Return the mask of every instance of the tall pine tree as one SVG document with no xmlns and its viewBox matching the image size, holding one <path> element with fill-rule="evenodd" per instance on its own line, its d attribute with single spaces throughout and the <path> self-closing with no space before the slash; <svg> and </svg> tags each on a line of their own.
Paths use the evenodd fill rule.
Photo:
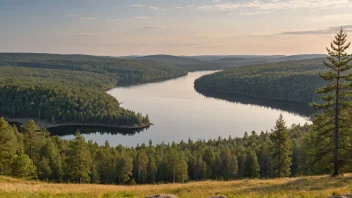
<svg viewBox="0 0 352 198">
<path fill-rule="evenodd" d="M 91 164 L 92 162 L 90 153 L 86 142 L 84 138 L 78 130 L 75 135 L 75 139 L 73 141 L 70 146 L 70 150 L 68 164 L 68 174 L 71 180 L 74 181 L 81 183 L 85 183 L 90 182 Z"/>
<path fill-rule="evenodd" d="M 276 177 L 285 177 L 290 176 L 290 169 L 292 158 L 291 160 L 290 154 L 292 153 L 291 151 L 288 133 L 288 128 L 287 130 L 286 124 L 283 118 L 282 114 L 281 114 L 276 122 L 276 124 L 273 132 L 270 137 L 272 144 L 271 150 L 272 152 L 273 176 Z"/>
<path fill-rule="evenodd" d="M 324 74 L 320 74 L 321 78 L 328 82 L 326 86 L 318 89 L 317 93 L 322 94 L 321 98 L 324 102 L 320 104 L 312 103 L 313 106 L 323 111 L 322 113 L 314 115 L 314 129 L 317 134 L 315 139 L 316 149 L 315 161 L 325 158 L 330 158 L 333 163 L 333 176 L 339 175 L 340 168 L 347 162 L 350 161 L 350 156 L 346 156 L 352 149 L 349 139 L 351 138 L 350 133 L 350 119 L 347 119 L 348 112 L 351 108 L 350 99 L 352 95 L 352 86 L 348 81 L 352 79 L 352 75 L 349 70 L 352 68 L 352 57 L 347 54 L 346 50 L 350 47 L 350 43 L 347 44 L 347 34 L 341 29 L 339 33 L 335 36 L 335 40 L 330 45 L 331 49 L 327 48 L 328 56 L 328 61 L 324 61 L 324 65 L 330 70 Z"/>
<path fill-rule="evenodd" d="M 19 142 L 18 144 L 17 138 L 15 132 L 11 126 L 3 119 L 5 118 L 0 117 L 0 175 L 6 175 L 10 174 L 11 167 L 10 166 L 10 162 L 12 158 L 16 153 L 16 152 L 20 147 Z"/>
</svg>

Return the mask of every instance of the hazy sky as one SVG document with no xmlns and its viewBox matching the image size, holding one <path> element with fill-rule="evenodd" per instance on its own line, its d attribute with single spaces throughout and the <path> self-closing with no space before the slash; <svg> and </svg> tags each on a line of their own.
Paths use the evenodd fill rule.
<svg viewBox="0 0 352 198">
<path fill-rule="evenodd" d="M 0 52 L 25 52 L 72 53 L 103 55 L 133 55 L 156 54 L 193 55 L 218 54 L 284 54 L 325 53 L 325 47 L 328 46 L 334 35 L 342 25 L 349 34 L 349 40 L 352 41 L 352 0 L 0 0 Z"/>
</svg>

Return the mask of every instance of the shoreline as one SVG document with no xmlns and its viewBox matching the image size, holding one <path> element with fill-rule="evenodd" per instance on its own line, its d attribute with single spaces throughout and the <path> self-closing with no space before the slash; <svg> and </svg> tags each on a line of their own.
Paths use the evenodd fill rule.
<svg viewBox="0 0 352 198">
<path fill-rule="evenodd" d="M 121 129 L 135 130 L 147 128 L 153 125 L 152 123 L 148 124 L 142 124 L 137 126 L 127 125 L 122 125 L 106 124 L 92 123 L 94 124 L 84 123 L 71 122 L 59 123 L 50 123 L 46 121 L 37 119 L 29 118 L 15 118 L 4 116 L 3 116 L 6 121 L 9 122 L 24 124 L 30 120 L 34 120 L 35 123 L 39 126 L 43 128 L 50 129 L 58 127 L 71 127 L 75 126 L 79 127 L 83 126 L 90 127 L 103 127 Z"/>
<path fill-rule="evenodd" d="M 233 92 L 217 91 L 209 90 L 202 88 L 196 87 L 194 84 L 194 88 L 198 93 L 202 94 L 202 92 L 205 92 L 217 94 L 223 94 L 236 95 L 248 97 L 259 99 L 263 99 L 274 100 L 284 102 L 296 103 L 301 104 L 309 104 L 309 102 L 297 101 L 291 100 L 287 100 L 278 98 L 274 98 L 268 97 L 257 96 L 246 94 Z"/>
</svg>

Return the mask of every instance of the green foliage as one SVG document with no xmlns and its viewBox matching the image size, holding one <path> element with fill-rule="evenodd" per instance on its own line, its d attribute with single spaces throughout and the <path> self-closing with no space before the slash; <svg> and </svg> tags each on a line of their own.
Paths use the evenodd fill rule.
<svg viewBox="0 0 352 198">
<path fill-rule="evenodd" d="M 291 150 L 291 146 L 289 140 L 288 130 L 281 114 L 277 121 L 276 120 L 276 125 L 274 130 L 270 137 L 270 138 L 272 142 L 273 143 L 271 148 L 272 154 L 271 160 L 272 162 L 274 171 L 273 174 L 274 177 L 286 177 L 290 176 L 290 168 L 292 159 L 290 156 L 292 152 Z"/>
<path fill-rule="evenodd" d="M 312 60 L 291 61 L 258 65 L 246 66 L 226 69 L 223 71 L 201 77 L 195 81 L 195 88 L 198 90 L 227 93 L 234 93 L 249 96 L 284 100 L 288 101 L 303 102 L 308 103 L 312 101 L 319 101 L 319 97 L 314 92 L 315 89 L 325 84 L 323 80 L 319 79 L 317 73 L 324 71 L 324 68 L 321 63 L 323 59 L 310 59 Z"/>
<path fill-rule="evenodd" d="M 6 66 L 27 68 L 40 69 L 39 71 L 44 71 L 41 69 L 50 69 L 54 72 L 58 71 L 63 72 L 74 71 L 87 72 L 104 75 L 94 80 L 98 80 L 102 79 L 110 84 L 117 81 L 119 85 L 128 85 L 149 82 L 182 76 L 187 74 L 186 71 L 177 67 L 163 63 L 152 61 L 142 60 L 144 61 L 130 60 L 126 60 L 117 58 L 82 55 L 67 55 L 45 54 L 14 53 L 13 53 L 0 53 L 0 66 Z M 80 79 L 89 80 L 90 84 L 95 84 L 92 80 L 84 77 L 77 77 Z M 44 78 L 45 78 L 45 74 L 41 74 Z M 51 75 L 48 70 L 45 71 Z M 71 81 L 66 81 L 66 83 L 70 83 Z"/>
<path fill-rule="evenodd" d="M 89 151 L 88 146 L 84 139 L 84 138 L 80 133 L 78 130 L 75 135 L 75 138 L 71 144 L 68 159 L 68 175 L 71 181 L 82 183 L 86 183 L 91 181 L 89 176 L 91 172 L 91 165 L 92 161 L 91 159 L 91 155 Z"/>
<path fill-rule="evenodd" d="M 347 35 L 342 30 L 335 36 L 335 40 L 331 44 L 331 49 L 327 49 L 329 56 L 327 57 L 328 61 L 324 61 L 324 65 L 329 69 L 326 73 L 320 75 L 323 80 L 327 81 L 327 85 L 316 90 L 318 94 L 322 94 L 321 98 L 323 102 L 321 104 L 313 103 L 312 105 L 321 110 L 323 112 L 314 116 L 314 130 L 317 134 L 314 136 L 315 154 L 315 158 L 314 162 L 323 161 L 327 163 L 333 164 L 333 175 L 339 175 L 340 169 L 349 164 L 351 164 L 351 142 L 352 138 L 351 123 L 351 94 L 352 88 L 351 84 L 352 74 L 349 72 L 352 67 L 352 57 L 345 52 L 350 47 L 350 43 L 347 44 Z"/>
<path fill-rule="evenodd" d="M 12 117 L 26 117 L 35 118 L 41 120 L 45 120 L 50 123 L 70 122 L 96 124 L 130 125 L 139 125 L 144 121 L 148 123 L 150 118 L 144 118 L 140 115 L 138 116 L 133 112 L 121 108 L 117 100 L 113 97 L 100 90 L 78 87 L 59 86 L 50 84 L 42 84 L 6 83 L 0 84 L 0 107 L 1 111 L 4 115 L 8 115 Z"/>
<path fill-rule="evenodd" d="M 10 164 L 11 160 L 20 148 L 14 129 L 3 119 L 5 118 L 0 117 L 0 175 L 9 175 L 11 170 Z"/>
<path fill-rule="evenodd" d="M 129 181 L 131 180 L 133 168 L 133 158 L 127 155 L 128 154 L 123 154 L 118 161 L 116 167 L 118 175 L 117 176 L 118 182 L 121 184 L 125 184 Z"/>
<path fill-rule="evenodd" d="M 24 131 L 24 146 L 18 144 L 18 148 L 25 148 L 26 153 L 21 153 L 21 149 L 15 153 L 8 165 L 10 169 L 8 175 L 13 175 L 17 177 L 34 178 L 38 176 L 40 180 L 60 182 L 115 184 L 125 184 L 164 183 L 207 180 L 211 179 L 222 180 L 230 180 L 246 178 L 267 178 L 274 175 L 276 168 L 276 159 L 271 157 L 270 147 L 276 143 L 271 140 L 271 133 L 263 132 L 258 135 L 254 130 L 250 135 L 246 132 L 244 137 L 229 138 L 225 139 L 221 138 L 206 141 L 202 140 L 167 144 L 159 144 L 153 145 L 151 141 L 148 146 L 144 144 L 133 147 L 126 147 L 121 145 L 113 147 L 107 142 L 101 146 L 91 141 L 87 143 L 78 132 L 74 140 L 63 140 L 56 136 L 50 137 L 43 129 L 39 129 L 32 120 L 25 125 L 19 130 Z M 294 148 L 294 152 L 289 157 L 294 159 L 296 165 L 291 168 L 290 176 L 300 175 L 321 174 L 329 172 L 330 168 L 328 163 L 319 164 L 319 167 L 309 168 L 312 146 L 311 142 L 313 133 L 309 133 L 311 127 L 307 125 L 294 125 L 289 129 L 287 129 L 290 147 Z M 12 139 L 1 141 L 0 147 L 4 145 L 11 145 Z"/>
<path fill-rule="evenodd" d="M 182 76 L 188 74 L 185 70 L 168 64 L 147 60 L 140 61 L 134 60 L 126 60 L 110 57 L 103 57 L 79 55 L 30 54 L 22 53 L 0 53 L 0 115 L 11 117 L 20 117 L 44 120 L 50 123 L 70 122 L 112 125 L 139 125 L 143 123 L 150 124 L 149 117 L 144 117 L 133 112 L 121 108 L 118 101 L 104 91 L 117 85 L 129 85 L 163 80 Z"/>
<path fill-rule="evenodd" d="M 10 164 L 11 166 L 11 176 L 26 179 L 33 179 L 37 178 L 37 171 L 36 167 L 31 159 L 30 159 L 28 155 L 27 155 L 21 151 L 20 151 L 13 157 Z"/>
<path fill-rule="evenodd" d="M 258 178 L 260 177 L 259 170 L 260 172 L 260 167 L 258 163 L 257 156 L 254 151 L 250 149 L 247 153 L 246 159 L 244 163 L 245 163 L 245 170 L 244 177 L 249 178 Z"/>
</svg>

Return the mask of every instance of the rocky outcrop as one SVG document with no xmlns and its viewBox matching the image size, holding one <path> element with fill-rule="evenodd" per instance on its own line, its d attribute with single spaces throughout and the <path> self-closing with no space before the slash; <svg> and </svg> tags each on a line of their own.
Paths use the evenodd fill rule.
<svg viewBox="0 0 352 198">
<path fill-rule="evenodd" d="M 178 198 L 176 196 L 168 194 L 160 194 L 158 195 L 148 196 L 145 198 Z"/>
<path fill-rule="evenodd" d="M 329 196 L 328 198 L 352 198 L 352 194 L 346 194 L 344 195 Z"/>
</svg>

